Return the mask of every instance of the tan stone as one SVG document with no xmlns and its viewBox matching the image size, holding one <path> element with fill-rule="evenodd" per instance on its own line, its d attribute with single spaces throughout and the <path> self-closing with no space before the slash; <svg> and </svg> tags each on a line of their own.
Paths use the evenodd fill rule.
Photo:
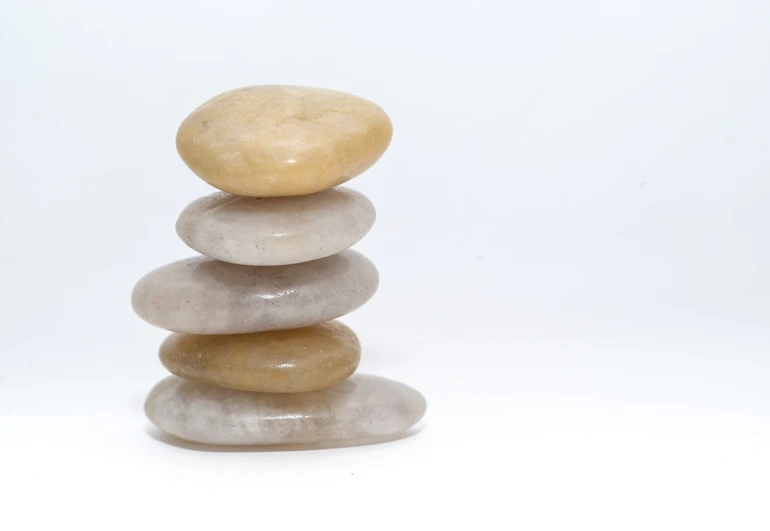
<svg viewBox="0 0 770 531">
<path fill-rule="evenodd" d="M 177 133 L 177 149 L 185 163 L 201 178 L 216 188 L 238 195 L 261 197 L 303 195 L 331 188 L 358 175 L 377 161 L 389 145 L 392 134 L 392 125 L 386 113 L 375 104 L 359 97 L 331 90 L 292 86 L 265 85 L 241 88 L 221 94 L 200 106 L 185 119 Z"/>
<path fill-rule="evenodd" d="M 296 393 L 323 389 L 342 381 L 353 373 L 358 365 L 360 357 L 360 344 L 355 334 L 348 327 L 337 321 L 330 322 L 304 328 L 235 335 L 196 335 L 175 333 L 168 337 L 160 348 L 160 359 L 164 366 L 172 373 L 183 378 L 233 389 L 278 393 Z"/>
</svg>

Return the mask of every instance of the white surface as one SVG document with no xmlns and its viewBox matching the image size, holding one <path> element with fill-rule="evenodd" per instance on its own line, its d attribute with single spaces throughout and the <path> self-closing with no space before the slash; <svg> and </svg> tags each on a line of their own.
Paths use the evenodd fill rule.
<svg viewBox="0 0 770 531">
<path fill-rule="evenodd" d="M 43 529 L 76 522 L 83 529 L 158 527 L 299 529 L 308 527 L 438 529 L 457 523 L 472 529 L 767 529 L 770 525 L 770 329 L 770 174 L 770 3 L 763 1 L 426 2 L 294 1 L 148 2 L 115 3 L 94 1 L 4 2 L 0 28 L 0 154 L 2 158 L 2 340 L 0 372 L 0 488 L 3 529 Z M 205 453 L 169 446 L 147 435 L 141 405 L 145 392 L 165 374 L 155 352 L 165 334 L 132 315 L 128 298 L 133 283 L 151 268 L 192 254 L 174 234 L 174 221 L 185 204 L 212 190 L 185 168 L 173 149 L 176 126 L 201 101 L 235 86 L 264 83 L 292 83 L 334 88 L 370 98 L 388 110 L 396 129 L 391 149 L 375 167 L 350 183 L 375 202 L 379 220 L 358 247 L 378 265 L 383 280 L 377 297 L 346 319 L 364 342 L 362 370 L 404 381 L 424 392 L 430 404 L 421 434 L 385 445 L 309 452 Z"/>
</svg>

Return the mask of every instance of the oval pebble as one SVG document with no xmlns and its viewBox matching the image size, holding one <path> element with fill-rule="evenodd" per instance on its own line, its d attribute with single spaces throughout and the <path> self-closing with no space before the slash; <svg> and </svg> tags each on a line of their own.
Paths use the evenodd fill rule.
<svg viewBox="0 0 770 531">
<path fill-rule="evenodd" d="M 426 401 L 418 391 L 404 384 L 381 377 L 359 373 L 332 387 L 314 392 L 291 394 L 257 393 L 227 389 L 186 380 L 171 376 L 157 384 L 146 399 L 145 412 L 150 421 L 163 431 L 188 441 L 221 445 L 260 445 L 310 443 L 363 440 L 393 435 L 407 430 L 422 418 L 426 409 Z"/>
<path fill-rule="evenodd" d="M 263 197 L 301 195 L 325 190 L 357 176 L 377 161 L 388 147 L 392 136 L 392 125 L 386 113 L 374 103 L 359 97 L 331 90 L 294 86 L 266 85 L 240 88 L 219 95 L 201 105 L 184 120 L 177 133 L 176 146 L 181 157 L 194 173 L 213 186 L 236 195 Z"/>
<path fill-rule="evenodd" d="M 332 321 L 322 324 L 304 328 L 235 335 L 211 335 L 173 334 L 166 339 L 160 349 L 160 360 L 171 373 L 186 379 L 233 389 L 262 392 L 285 393 L 307 392 L 327 388 L 349 377 L 357 368 L 360 358 L 360 343 L 352 330 L 340 322 Z"/>
<path fill-rule="evenodd" d="M 209 257 L 236 264 L 265 266 L 293 264 L 317 259 L 332 255 L 349 248 L 366 235 L 375 221 L 375 208 L 363 194 L 347 188 L 335 188 L 314 194 L 294 197 L 266 198 L 241 197 L 221 192 L 197 199 L 184 209 L 176 223 L 176 230 L 181 239 L 191 248 Z"/>
<path fill-rule="evenodd" d="M 132 305 L 138 315 L 151 324 L 171 331 L 195 334 L 237 334 L 296 328 L 318 324 L 344 315 L 359 307 L 372 297 L 378 287 L 378 274 L 374 265 L 363 255 L 352 249 L 325 258 L 293 265 L 260 267 L 231 264 L 205 257 L 196 257 L 171 263 L 150 272 L 137 282 L 132 294 Z"/>
</svg>

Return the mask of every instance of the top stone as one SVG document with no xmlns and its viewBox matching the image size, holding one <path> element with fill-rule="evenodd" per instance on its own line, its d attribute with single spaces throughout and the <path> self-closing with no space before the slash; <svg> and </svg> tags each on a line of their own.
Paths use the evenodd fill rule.
<svg viewBox="0 0 770 531">
<path fill-rule="evenodd" d="M 177 150 L 184 161 L 198 176 L 216 188 L 237 195 L 262 197 L 304 195 L 328 189 L 347 181 L 363 172 L 378 160 L 387 148 L 392 136 L 392 125 L 386 113 L 375 104 L 359 97 L 331 90 L 293 86 L 264 85 L 241 88 L 224 93 L 208 101 L 192 112 L 181 124 L 176 137 Z"/>
</svg>

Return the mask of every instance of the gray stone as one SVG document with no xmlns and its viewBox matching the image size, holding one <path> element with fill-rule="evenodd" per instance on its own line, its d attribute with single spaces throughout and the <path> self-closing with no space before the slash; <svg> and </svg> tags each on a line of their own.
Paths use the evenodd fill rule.
<svg viewBox="0 0 770 531">
<path fill-rule="evenodd" d="M 349 248 L 366 235 L 375 221 L 375 209 L 371 202 L 362 194 L 351 189 L 339 187 L 313 194 L 291 197 L 261 198 L 235 196 L 227 193 L 217 193 L 197 199 L 184 209 L 177 221 L 176 230 L 181 239 L 193 249 L 209 257 L 236 264 L 265 266 L 293 264 L 317 259 L 332 255 Z"/>
<path fill-rule="evenodd" d="M 389 436 L 405 431 L 421 419 L 426 409 L 426 401 L 418 391 L 401 383 L 376 376 L 357 373 L 345 381 L 323 390 L 303 393 L 289 394 L 258 393 L 228 389 L 181 379 L 173 376 L 159 382 L 150 393 L 145 402 L 145 411 L 149 419 L 161 430 L 189 441 L 222 445 L 233 445 L 311 443 L 366 439 Z"/>
<path fill-rule="evenodd" d="M 191 258 L 163 266 L 149 273 L 139 280 L 132 293 L 132 305 L 137 314 L 147 322 L 170 331 L 197 334 L 228 334 L 249 333 L 303 327 L 321 323 L 344 315 L 359 307 L 372 297 L 378 287 L 378 274 L 374 265 L 360 253 L 347 250 L 333 256 L 293 265 L 260 267 L 231 264 L 204 257 Z"/>
</svg>

